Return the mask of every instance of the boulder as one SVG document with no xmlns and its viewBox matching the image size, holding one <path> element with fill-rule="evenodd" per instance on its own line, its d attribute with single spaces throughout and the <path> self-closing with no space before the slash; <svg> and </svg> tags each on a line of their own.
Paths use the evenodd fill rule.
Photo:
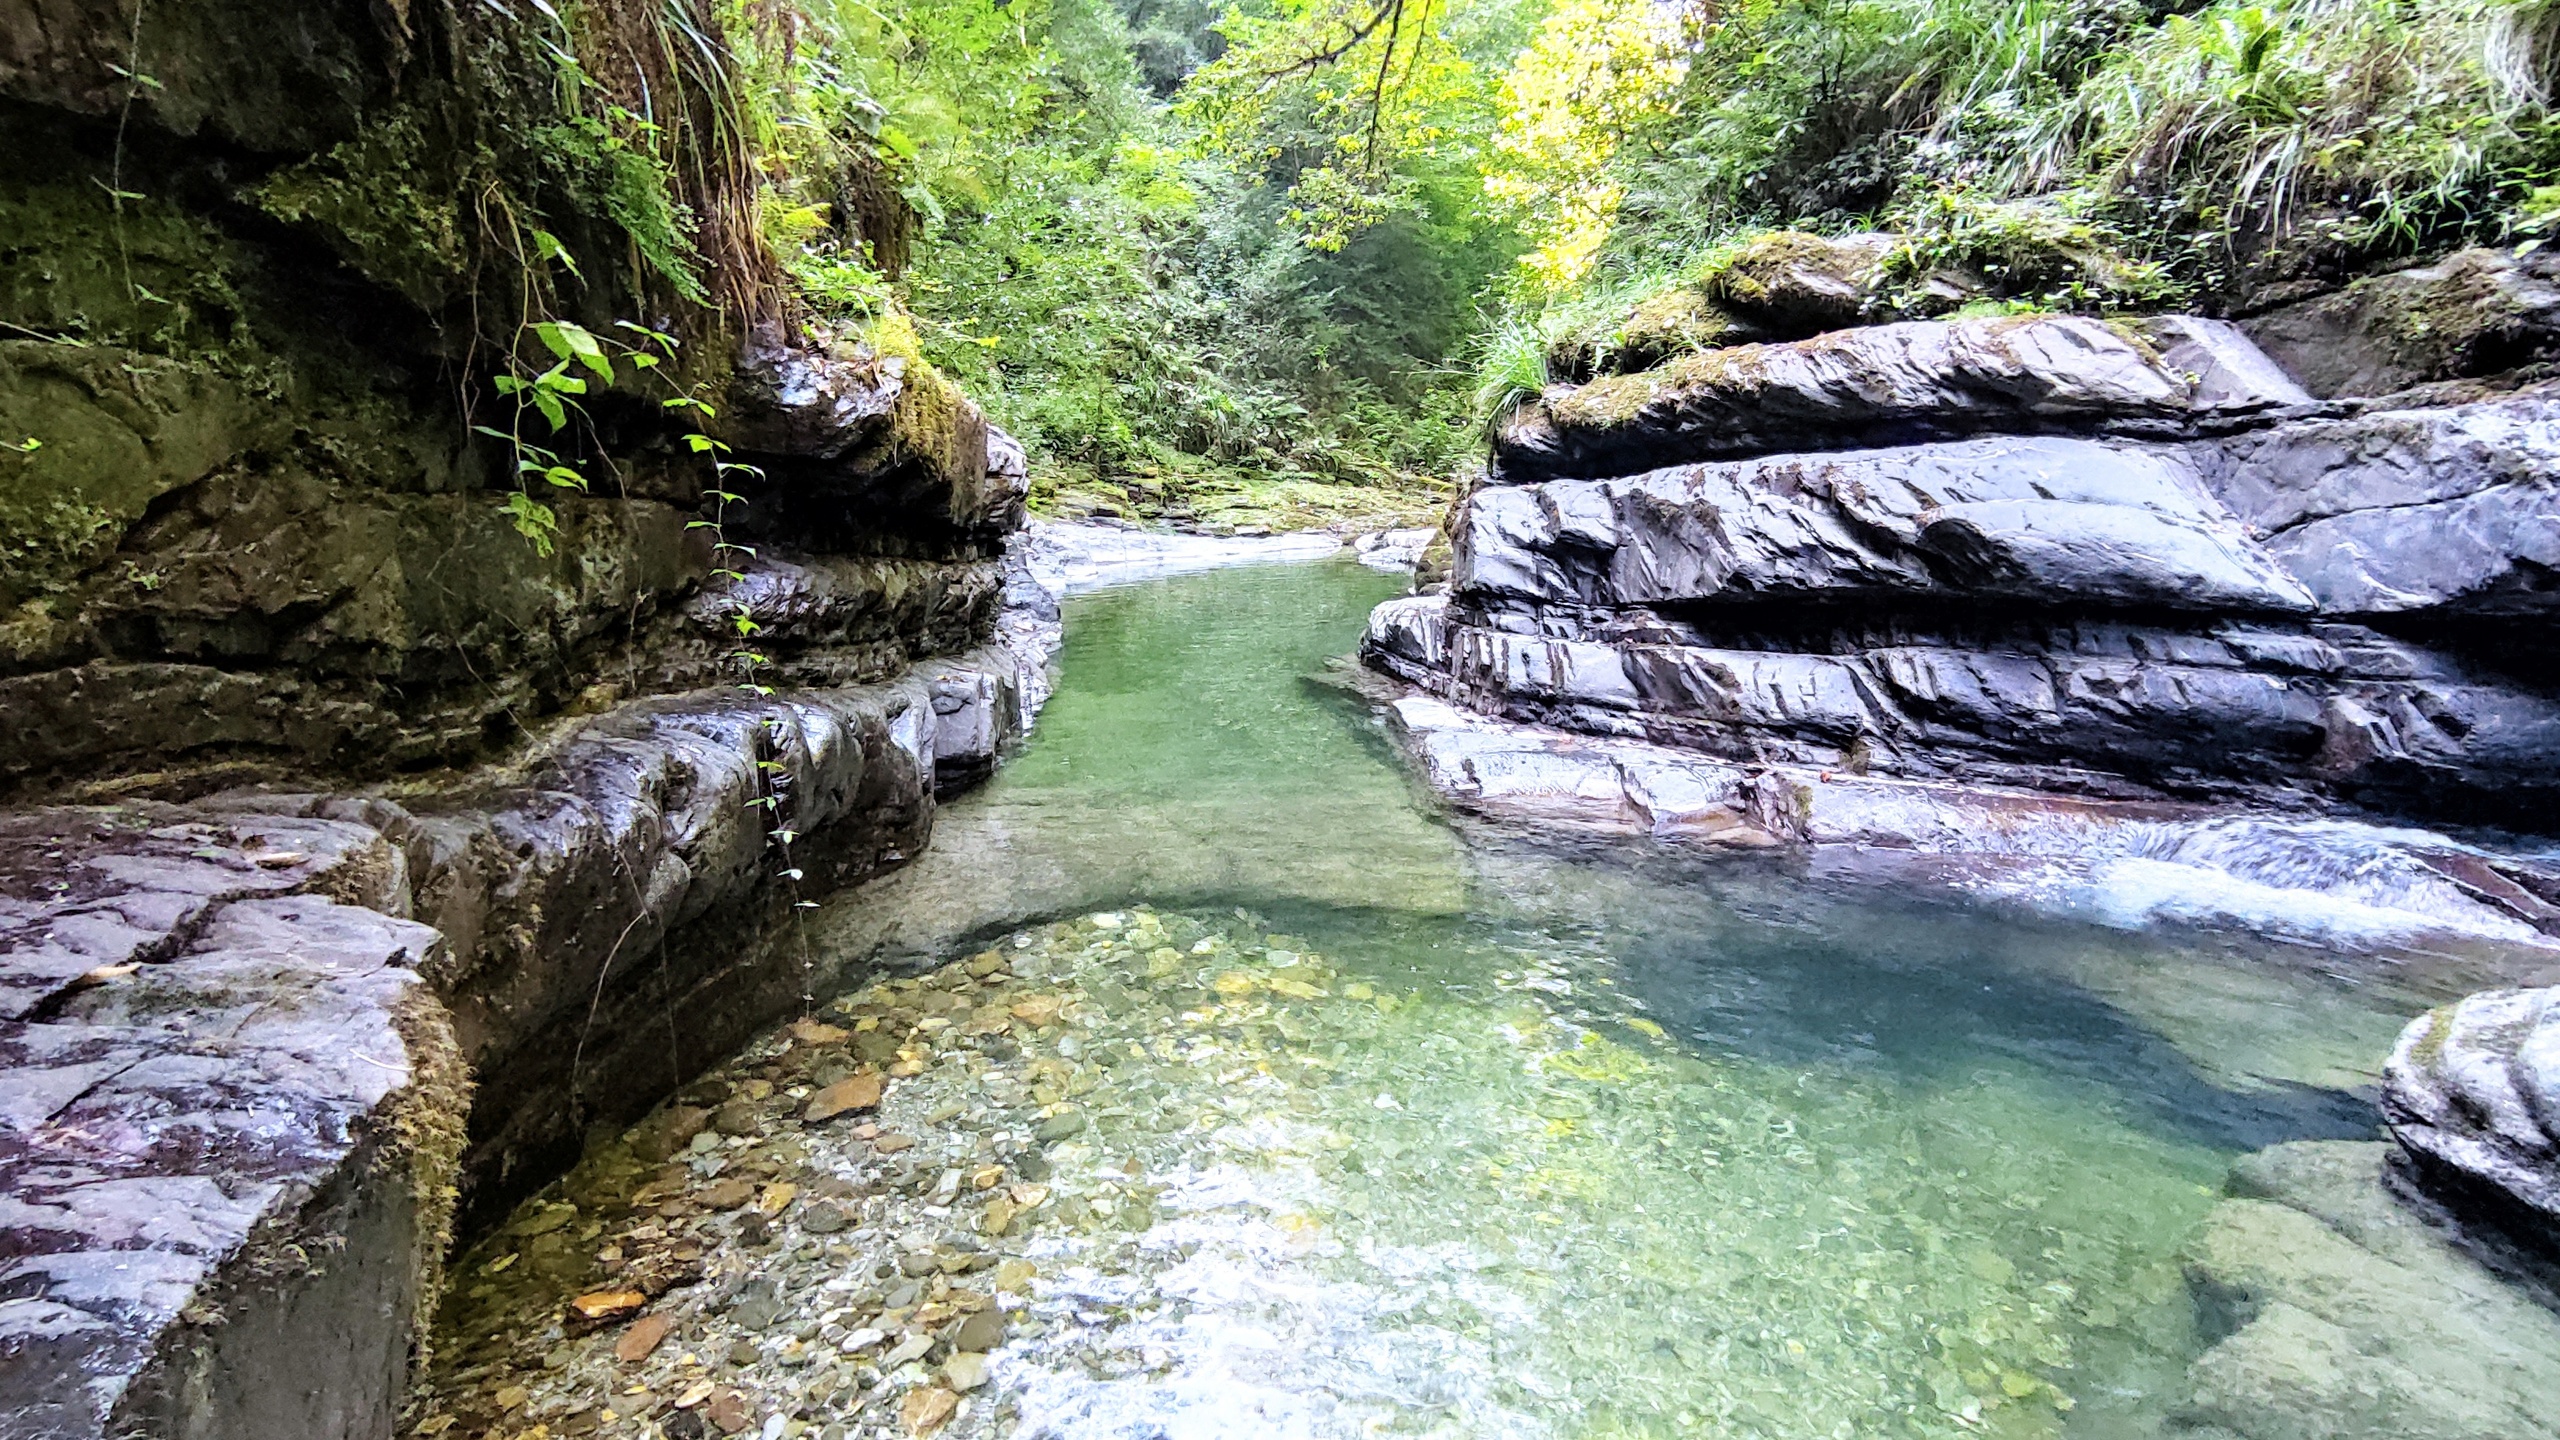
<svg viewBox="0 0 2560 1440">
<path fill-rule="evenodd" d="M 2386 1067 L 2381 1101 L 2386 1118 L 2419 1183 L 2451 1205 L 2497 1223 L 2530 1245 L 2560 1257 L 2560 988 L 2484 991 L 2420 1017 L 2405 1028 Z"/>
<path fill-rule="evenodd" d="M 1712 272 L 1701 287 L 1709 299 L 1778 339 L 1794 339 L 1852 326 L 1872 317 L 1885 281 L 1885 261 L 1901 240 L 1897 235 L 1871 232 L 1829 237 L 1791 231 L 1759 236 Z"/>
<path fill-rule="evenodd" d="M 2150 343 L 2097 321 L 2067 315 L 1894 323 L 1833 333 L 1794 343 L 1748 345 L 1684 357 L 1646 374 L 1605 378 L 1577 388 L 1558 387 L 1516 413 L 1494 437 L 1494 477 L 1506 483 L 1618 476 L 1691 461 L 1790 451 L 1828 450 L 1993 433 L 2042 433 L 2070 426 L 2168 435 L 2187 432 L 2201 416 L 2245 413 L 2284 403 L 2285 395 L 2226 390 L 2212 403 L 2200 403 L 2195 379 L 2170 369 Z"/>
<path fill-rule="evenodd" d="M 2055 436 L 2004 438 L 1693 465 L 1622 479 L 1487 488 L 1470 499 L 1457 530 L 1456 590 L 1528 600 L 1616 606 L 1684 602 L 1763 605 L 1790 600 L 1950 594 L 2281 614 L 2311 610 L 2312 595 L 2262 553 L 2203 484 L 2191 462 L 2175 450 Z"/>
<path fill-rule="evenodd" d="M 2560 255 L 2545 249 L 2521 257 L 2508 248 L 2472 248 L 2433 263 L 2361 280 L 2345 289 L 2272 309 L 2241 322 L 2251 338 L 2315 394 L 2324 398 L 2384 395 L 2423 382 L 2490 375 L 2560 354 Z"/>
<path fill-rule="evenodd" d="M 2298 1141 L 2245 1158 L 2234 1167 L 2228 1198 L 2212 1210 L 2186 1252 L 2186 1270 L 2209 1346 L 2192 1365 L 2177 1419 L 2185 1425 L 2251 1440 L 2385 1435 L 2413 1440 L 2494 1440 L 2550 1433 L 2549 1417 L 2560 1412 L 2560 1318 L 2487 1266 L 2432 1216 L 2396 1201 L 2385 1185 L 2384 1144 Z"/>
<path fill-rule="evenodd" d="M 2239 519 L 2262 534 L 2265 551 L 2303 582 L 2325 613 L 2375 615 L 2436 611 L 2473 616 L 2548 616 L 2560 607 L 2560 479 L 2551 462 L 2560 451 L 2560 388 L 2541 386 L 2499 399 L 2445 407 L 2376 410 L 2352 417 L 2288 422 L 2195 448 L 2208 485 Z"/>
<path fill-rule="evenodd" d="M 732 388 L 731 407 L 719 420 L 723 433 L 757 472 L 738 479 L 746 503 L 736 509 L 733 528 L 750 537 L 784 539 L 807 548 L 871 551 L 887 538 L 946 544 L 956 538 L 997 538 L 1020 519 L 1018 496 L 1027 493 L 1027 473 L 993 474 L 996 461 L 1012 471 L 1019 452 L 991 449 L 987 420 L 977 405 L 918 356 L 864 340 L 802 345 L 769 326 L 749 345 Z"/>
</svg>

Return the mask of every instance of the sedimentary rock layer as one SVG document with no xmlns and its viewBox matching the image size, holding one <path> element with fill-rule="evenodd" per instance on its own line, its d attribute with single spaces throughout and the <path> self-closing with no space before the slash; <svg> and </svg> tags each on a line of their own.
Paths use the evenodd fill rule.
<svg viewBox="0 0 2560 1440">
<path fill-rule="evenodd" d="M 1519 410 L 1495 435 L 1493 473 L 1503 483 L 1626 475 L 1659 466 L 1720 457 L 1904 443 L 1985 433 L 2054 433 L 2079 429 L 2173 436 L 2303 398 L 2264 361 L 2241 372 L 2214 363 L 2220 344 L 2196 345 L 2192 337 L 2227 333 L 2202 321 L 2182 322 L 2180 369 L 2148 338 L 2084 318 L 2043 316 L 1901 323 L 1843 330 L 1792 343 L 1743 345 L 1684 355 L 1652 371 L 1557 388 Z"/>
<path fill-rule="evenodd" d="M 190 803 L 35 809 L 0 818 L 0 1278 L 0 1436 L 382 1434 L 397 1419 L 418 1318 L 431 1303 L 450 1218 L 495 1214 L 574 1159 L 590 1124 L 620 1124 L 831 979 L 779 933 L 797 901 L 900 863 L 928 840 L 937 792 L 983 775 L 1026 725 L 1055 629 L 1028 615 L 980 650 L 923 664 L 887 684 L 759 696 L 725 689 L 634 701 L 556 734 L 513 773 L 386 798 L 241 790 Z"/>
<path fill-rule="evenodd" d="M 2144 327 L 2202 369 L 2180 370 L 2115 331 L 2081 322 L 2043 335 L 1912 323 L 1730 352 L 1550 398 L 1523 426 L 1596 436 L 1573 452 L 1600 474 L 1478 487 L 1455 512 L 1449 590 L 1380 608 L 1364 649 L 1378 667 L 1489 714 L 1694 749 L 1721 758 L 2102 796 L 2328 806 L 2533 828 L 2560 798 L 2560 703 L 2550 631 L 2560 520 L 2548 471 L 2560 447 L 2560 395 L 2544 387 L 2466 403 L 2318 413 L 2287 402 L 2281 377 L 2229 327 L 2171 318 Z M 1837 438 L 1888 412 L 1914 434 L 2077 425 L 2081 433 L 2003 433 L 1850 449 Z M 2215 416 L 2225 434 L 2132 438 L 2117 421 L 2175 413 Z M 1639 383 L 1674 398 L 1619 413 L 1590 392 Z M 1780 438 L 1803 449 L 1645 468 L 1705 448 L 1760 450 Z"/>
</svg>

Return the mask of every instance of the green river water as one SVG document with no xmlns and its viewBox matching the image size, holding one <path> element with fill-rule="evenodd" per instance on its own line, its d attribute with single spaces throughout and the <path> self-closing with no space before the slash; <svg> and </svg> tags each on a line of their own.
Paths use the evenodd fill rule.
<svg viewBox="0 0 2560 1440">
<path fill-rule="evenodd" d="M 1779 860 L 1691 860 L 1650 849 L 1561 849 L 1451 825 L 1416 791 L 1364 703 L 1310 680 L 1397 582 L 1338 563 L 1237 569 L 1093 594 L 1071 602 L 1061 684 L 1025 754 L 942 816 L 932 851 L 895 879 L 829 902 L 815 923 L 820 942 L 1000 958 L 1010 979 L 945 976 L 982 1018 L 1025 996 L 1061 996 L 1069 1018 L 977 1052 L 928 1018 L 925 1073 L 893 1082 L 880 1122 L 924 1137 L 914 1154 L 868 1157 L 854 1141 L 792 1140 L 772 1171 L 841 1174 L 851 1235 L 777 1239 L 808 1320 L 768 1373 L 749 1335 L 737 1384 L 775 1386 L 768 1435 L 905 1434 L 895 1401 L 929 1371 L 882 1372 L 846 1333 L 877 1309 L 885 1335 L 931 1293 L 900 1294 L 861 1250 L 974 1226 L 1038 1278 L 1008 1280 L 1018 1321 L 949 1433 L 1142 1440 L 1364 1436 L 2144 1436 L 2161 1434 L 2199 1337 L 2177 1257 L 2239 1153 L 2293 1137 L 2370 1137 L 2373 1072 L 2405 1017 L 2440 998 L 2393 968 L 2224 938 L 2113 931 L 1803 880 Z M 968 1188 L 862 1200 L 877 1179 L 981 1166 L 1038 1206 L 1011 1223 L 972 1218 Z M 835 1017 L 932 1014 L 930 990 L 883 988 L 850 998 Z M 738 1063 L 790 1085 L 774 1041 Z"/>
</svg>

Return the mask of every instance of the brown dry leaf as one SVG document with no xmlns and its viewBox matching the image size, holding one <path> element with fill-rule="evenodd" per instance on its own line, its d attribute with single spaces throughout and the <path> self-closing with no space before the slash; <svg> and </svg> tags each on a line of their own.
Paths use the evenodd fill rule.
<svg viewBox="0 0 2560 1440">
<path fill-rule="evenodd" d="M 836 1026 L 808 1019 L 793 1021 L 789 1028 L 789 1034 L 798 1043 L 809 1046 L 820 1046 L 840 1043 L 849 1038 L 851 1032 Z"/>
<path fill-rule="evenodd" d="M 588 1292 L 571 1299 L 570 1306 L 582 1318 L 593 1321 L 614 1319 L 637 1312 L 647 1304 L 648 1297 L 640 1290 L 625 1290 Z"/>
<path fill-rule="evenodd" d="M 1002 1180 L 1004 1176 L 1003 1167 L 996 1165 L 986 1165 L 974 1172 L 970 1178 L 972 1188 L 982 1191 L 994 1189 Z"/>
<path fill-rule="evenodd" d="M 797 1194 L 797 1186 L 788 1182 L 777 1182 L 766 1186 L 757 1203 L 757 1210 L 768 1218 L 777 1216 L 787 1209 Z"/>
<path fill-rule="evenodd" d="M 698 1405 L 710 1397 L 716 1387 L 710 1380 L 700 1380 L 689 1386 L 671 1401 L 674 1408 L 681 1409 L 688 1409 Z"/>
<path fill-rule="evenodd" d="M 705 1409 L 706 1418 L 725 1435 L 738 1435 L 754 1425 L 753 1407 L 745 1393 L 735 1389 L 726 1389 L 713 1396 Z"/>
<path fill-rule="evenodd" d="M 1008 1193 L 1018 1209 L 1025 1210 L 1037 1208 L 1049 1198 L 1050 1190 L 1046 1185 L 1025 1183 L 1013 1186 Z"/>
<path fill-rule="evenodd" d="M 810 1123 L 820 1123 L 846 1114 L 875 1109 L 881 1103 L 884 1087 L 883 1077 L 875 1072 L 865 1072 L 829 1085 L 812 1096 L 804 1113 L 804 1119 Z"/>
<path fill-rule="evenodd" d="M 900 1412 L 902 1421 L 911 1435 L 920 1437 L 934 1433 L 949 1421 L 957 1407 L 958 1397 L 950 1390 L 936 1386 L 925 1386 L 909 1391 L 901 1403 Z"/>
<path fill-rule="evenodd" d="M 615 1358 L 623 1364 L 635 1364 L 647 1358 L 664 1340 L 673 1328 L 672 1318 L 662 1314 L 643 1315 L 631 1324 L 617 1340 L 614 1349 Z"/>
<path fill-rule="evenodd" d="M 512 1411 L 528 1403 L 530 1399 L 530 1388 L 520 1385 L 511 1385 L 499 1389 L 493 1398 L 502 1411 Z"/>
<path fill-rule="evenodd" d="M 272 851 L 250 855 L 250 860 L 257 867 L 263 869 L 284 869 L 305 863 L 307 856 L 299 852 Z"/>
<path fill-rule="evenodd" d="M 1239 997 L 1252 994 L 1259 984 L 1255 976 L 1241 971 L 1228 971 L 1217 976 L 1212 983 L 1212 987 L 1220 996 Z"/>
</svg>

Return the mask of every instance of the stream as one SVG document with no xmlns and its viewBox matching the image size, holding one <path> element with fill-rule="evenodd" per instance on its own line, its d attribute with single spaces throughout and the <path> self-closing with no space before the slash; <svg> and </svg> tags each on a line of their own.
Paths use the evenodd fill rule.
<svg viewBox="0 0 2560 1440">
<path fill-rule="evenodd" d="M 2163 1434 L 2199 1334 L 2178 1255 L 2238 1155 L 2291 1138 L 2370 1138 L 2374 1073 L 2407 1016 L 2458 991 L 2427 967 L 2201 932 L 2114 930 L 1804 878 L 1786 860 L 1538 843 L 1447 820 L 1412 786 L 1364 702 L 1312 679 L 1401 581 L 1341 561 L 1222 570 L 1072 600 L 1060 684 L 1024 754 L 941 815 L 932 848 L 907 869 L 815 912 L 813 944 L 916 961 L 773 1031 L 456 1257 L 416 1433 L 457 1437 L 946 1435 L 1188 1440 L 1231 1437 L 2150 1436 Z"/>
</svg>

